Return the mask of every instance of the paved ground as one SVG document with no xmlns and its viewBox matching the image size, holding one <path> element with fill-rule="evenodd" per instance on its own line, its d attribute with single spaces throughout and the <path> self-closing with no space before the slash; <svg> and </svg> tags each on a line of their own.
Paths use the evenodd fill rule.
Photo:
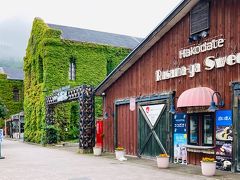
<svg viewBox="0 0 240 180">
<path fill-rule="evenodd" d="M 4 140 L 3 144 L 3 151 L 2 155 L 5 156 L 5 159 L 0 159 L 0 180 L 75 180 L 121 180 L 119 179 L 126 180 L 167 180 L 208 179 L 240 179 L 240 175 L 229 173 L 218 172 L 216 177 L 208 178 L 200 175 L 200 168 L 193 166 L 179 166 L 173 165 L 168 169 L 158 169 L 154 161 L 150 160 L 143 160 L 135 158 L 131 158 L 127 161 L 123 162 L 114 159 L 113 156 L 108 154 L 101 157 L 95 157 L 92 155 L 82 155 L 77 153 L 77 147 L 64 147 L 66 148 L 57 147 L 53 148 L 49 147 L 43 147 L 36 145 L 32 145 L 16 141 Z"/>
</svg>

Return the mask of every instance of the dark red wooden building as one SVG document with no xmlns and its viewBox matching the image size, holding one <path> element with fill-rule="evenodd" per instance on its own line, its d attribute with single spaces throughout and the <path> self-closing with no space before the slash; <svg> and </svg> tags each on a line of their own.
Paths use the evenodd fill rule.
<svg viewBox="0 0 240 180">
<path fill-rule="evenodd" d="M 240 0 L 185 0 L 144 39 L 142 43 L 125 58 L 122 62 L 96 89 L 96 94 L 104 97 L 104 149 L 113 152 L 115 147 L 120 145 L 126 147 L 126 153 L 130 155 L 154 157 L 160 153 L 169 153 L 173 162 L 187 162 L 191 164 L 199 164 L 202 157 L 209 156 L 218 159 L 218 168 L 225 170 L 240 170 L 240 105 L 239 101 L 240 95 L 240 6 Z M 211 103 L 220 110 L 209 109 Z"/>
</svg>

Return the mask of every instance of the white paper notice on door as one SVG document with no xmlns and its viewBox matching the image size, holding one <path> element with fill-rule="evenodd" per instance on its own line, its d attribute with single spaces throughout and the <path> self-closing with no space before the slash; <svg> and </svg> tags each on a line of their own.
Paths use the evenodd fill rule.
<svg viewBox="0 0 240 180">
<path fill-rule="evenodd" d="M 165 106 L 165 104 L 155 104 L 157 105 L 152 105 L 142 106 L 143 109 L 145 113 L 152 125 L 153 127 L 156 122 L 159 116 L 163 110 Z"/>
</svg>

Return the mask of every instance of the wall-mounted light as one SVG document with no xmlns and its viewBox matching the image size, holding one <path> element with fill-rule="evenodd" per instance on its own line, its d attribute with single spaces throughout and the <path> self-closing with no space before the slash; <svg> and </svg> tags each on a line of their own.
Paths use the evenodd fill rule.
<svg viewBox="0 0 240 180">
<path fill-rule="evenodd" d="M 207 32 L 209 31 L 203 31 L 198 35 L 202 38 L 203 38 L 207 37 L 209 33 Z"/>
<path fill-rule="evenodd" d="M 169 113 L 174 114 L 176 113 L 176 111 L 174 103 L 174 99 L 178 97 L 174 97 L 174 95 L 173 95 L 170 100 L 170 108 Z M 175 95 L 175 92 L 174 93 Z"/>
<path fill-rule="evenodd" d="M 171 103 L 169 113 L 174 114 L 176 113 L 175 107 L 173 103 L 172 105 Z"/>
<path fill-rule="evenodd" d="M 200 34 L 193 34 L 195 35 L 191 35 L 189 38 L 189 43 L 191 43 L 195 41 L 198 41 L 202 38 L 198 35 Z"/>
<path fill-rule="evenodd" d="M 109 116 L 107 112 L 104 112 L 103 119 L 108 119 Z"/>
<path fill-rule="evenodd" d="M 114 114 L 111 107 L 109 105 L 105 110 L 103 114 L 103 119 L 105 119 L 105 120 L 109 118 L 109 114 L 112 116 L 110 117 L 114 117 Z"/>
<path fill-rule="evenodd" d="M 206 31 L 203 31 L 199 33 L 191 35 L 190 35 L 189 39 L 189 43 L 191 43 L 195 41 L 198 41 L 202 39 L 207 37 L 209 33 L 209 32 L 205 30 Z"/>
<path fill-rule="evenodd" d="M 210 104 L 210 108 L 209 106 L 208 111 L 213 112 L 214 112 L 220 108 L 217 107 L 223 107 L 224 106 L 224 102 L 219 92 L 217 92 L 217 91 L 212 94 L 212 99 Z M 216 104 L 214 100 L 214 95 L 218 96 L 217 97 L 217 99 L 218 103 Z"/>
</svg>

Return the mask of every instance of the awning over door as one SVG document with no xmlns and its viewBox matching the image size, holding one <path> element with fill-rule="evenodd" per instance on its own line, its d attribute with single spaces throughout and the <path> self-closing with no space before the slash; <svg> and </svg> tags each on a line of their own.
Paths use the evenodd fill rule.
<svg viewBox="0 0 240 180">
<path fill-rule="evenodd" d="M 183 92 L 179 97 L 177 103 L 177 107 L 188 107 L 205 106 L 210 106 L 210 104 L 212 100 L 212 96 L 214 92 L 213 90 L 207 87 L 199 87 L 195 88 L 189 89 Z M 214 96 L 214 101 L 217 102 L 217 98 L 218 97 Z"/>
</svg>

